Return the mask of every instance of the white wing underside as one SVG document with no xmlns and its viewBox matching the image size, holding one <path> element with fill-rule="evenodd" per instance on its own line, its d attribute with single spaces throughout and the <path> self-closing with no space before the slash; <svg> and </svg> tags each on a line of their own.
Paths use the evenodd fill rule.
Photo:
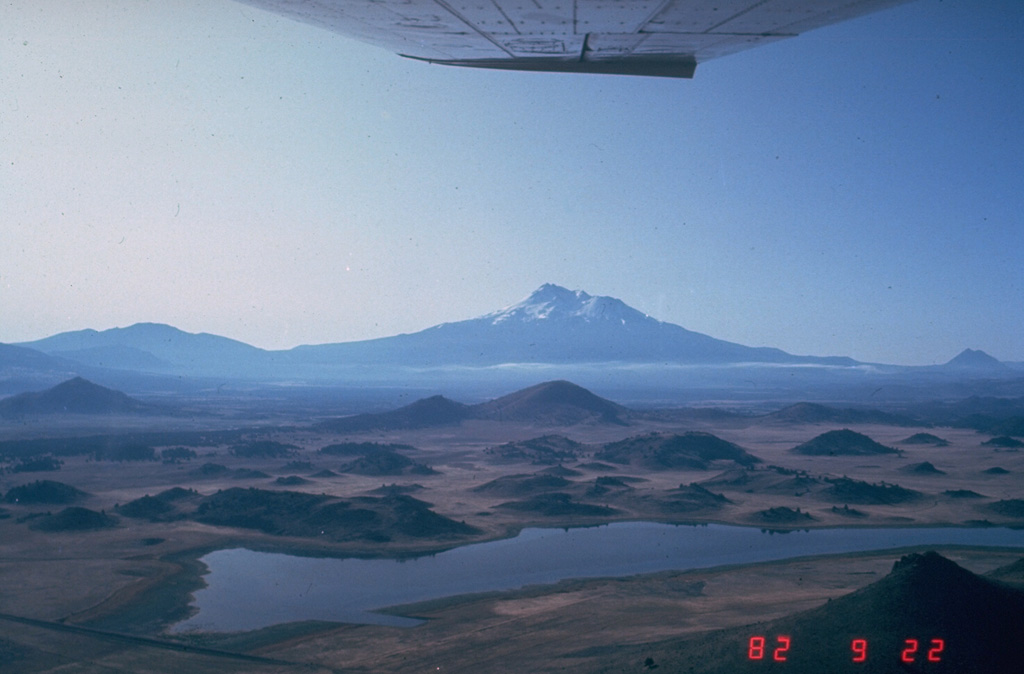
<svg viewBox="0 0 1024 674">
<path fill-rule="evenodd" d="M 690 78 L 698 63 L 899 4 L 907 0 L 726 0 L 708 2 L 681 0 L 239 0 L 248 4 L 389 49 L 404 56 L 441 64 L 501 69 L 624 74 Z"/>
</svg>

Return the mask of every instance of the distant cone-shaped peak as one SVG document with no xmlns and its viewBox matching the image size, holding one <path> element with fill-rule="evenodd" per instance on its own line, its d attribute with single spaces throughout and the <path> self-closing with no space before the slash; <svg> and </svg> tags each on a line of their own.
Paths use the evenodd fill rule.
<svg viewBox="0 0 1024 674">
<path fill-rule="evenodd" d="M 1007 367 L 998 360 L 985 352 L 981 350 L 974 350 L 968 348 L 946 363 L 947 367 L 951 367 L 975 369 L 996 369 L 1001 370 Z"/>
<path fill-rule="evenodd" d="M 531 322 L 545 320 L 581 319 L 585 321 L 610 320 L 620 323 L 644 319 L 654 321 L 644 314 L 630 307 L 618 299 L 605 296 L 593 296 L 582 290 L 570 290 L 559 285 L 547 283 L 541 286 L 525 299 L 519 302 L 487 316 L 495 324 L 511 321 Z"/>
</svg>

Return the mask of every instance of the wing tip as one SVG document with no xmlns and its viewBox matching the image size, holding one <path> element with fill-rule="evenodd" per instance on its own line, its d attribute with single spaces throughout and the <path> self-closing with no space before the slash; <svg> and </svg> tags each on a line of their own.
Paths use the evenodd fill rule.
<svg viewBox="0 0 1024 674">
<path fill-rule="evenodd" d="M 624 75 L 686 79 L 692 79 L 697 65 L 696 61 L 693 57 L 658 58 L 602 59 L 598 60 L 536 59 L 511 58 L 507 59 L 449 60 L 437 59 L 400 54 L 405 58 L 433 64 L 461 67 L 518 71 Z"/>
</svg>

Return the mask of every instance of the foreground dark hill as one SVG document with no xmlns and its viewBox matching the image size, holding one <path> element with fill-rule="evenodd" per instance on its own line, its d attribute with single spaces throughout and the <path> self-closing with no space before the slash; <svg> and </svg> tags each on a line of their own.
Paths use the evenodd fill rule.
<svg viewBox="0 0 1024 674">
<path fill-rule="evenodd" d="M 624 425 L 631 412 L 626 408 L 596 395 L 584 388 L 567 381 L 556 381 L 542 383 L 507 395 L 491 401 L 474 405 L 465 405 L 439 395 L 419 400 L 409 405 L 388 412 L 356 415 L 322 422 L 321 427 L 340 432 L 358 432 L 370 430 L 398 430 L 453 425 L 472 419 L 525 422 L 546 425 L 571 425 L 590 422 Z"/>
<path fill-rule="evenodd" d="M 814 609 L 774 621 L 716 633 L 692 640 L 665 642 L 613 656 L 606 671 L 642 671 L 643 658 L 648 656 L 661 672 L 691 672 L 695 674 L 730 674 L 752 672 L 785 672 L 791 674 L 847 673 L 880 674 L 915 672 L 938 674 L 998 674 L 1022 671 L 1019 641 L 1024 619 L 1024 591 L 973 574 L 935 552 L 904 556 L 886 577 L 866 587 Z M 784 661 L 774 660 L 778 648 Z"/>
<path fill-rule="evenodd" d="M 0 401 L 0 416 L 67 414 L 130 414 L 156 412 L 155 408 L 132 398 L 123 393 L 93 383 L 79 377 L 76 377 L 44 391 L 23 393 Z"/>
</svg>

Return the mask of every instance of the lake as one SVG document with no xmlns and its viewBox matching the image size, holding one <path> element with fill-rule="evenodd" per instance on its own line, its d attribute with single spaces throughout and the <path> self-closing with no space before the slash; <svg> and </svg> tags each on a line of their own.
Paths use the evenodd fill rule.
<svg viewBox="0 0 1024 674">
<path fill-rule="evenodd" d="M 898 528 L 820 529 L 779 533 L 752 527 L 717 525 L 676 525 L 646 522 L 623 522 L 593 527 L 562 529 L 530 528 L 511 538 L 463 546 L 432 555 L 407 559 L 322 558 L 258 552 L 240 548 L 219 550 L 200 558 L 210 571 L 204 578 L 208 586 L 194 594 L 195 615 L 173 626 L 173 631 L 241 631 L 301 620 L 313 620 L 407 626 L 420 623 L 414 619 L 375 613 L 375 609 L 462 594 L 505 590 L 575 578 L 624 576 L 670 570 L 684 570 L 725 565 L 755 563 L 811 555 L 846 553 L 922 545 L 962 545 L 1024 548 L 1024 530 L 1001 528 Z"/>
</svg>

